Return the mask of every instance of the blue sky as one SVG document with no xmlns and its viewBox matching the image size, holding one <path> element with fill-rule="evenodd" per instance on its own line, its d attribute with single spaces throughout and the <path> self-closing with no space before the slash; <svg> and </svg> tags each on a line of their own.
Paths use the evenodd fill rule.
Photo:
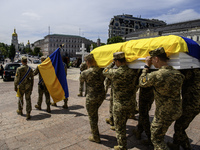
<svg viewBox="0 0 200 150">
<path fill-rule="evenodd" d="M 102 42 L 106 43 L 108 38 L 108 29 L 109 23 L 112 17 L 116 15 L 129 14 L 135 17 L 141 16 L 142 18 L 151 19 L 157 19 L 162 20 L 169 24 L 179 22 L 197 19 L 200 19 L 200 4 L 199 0 L 129 0 L 82 0 L 11 0 L 0 0 L 0 41 L 7 44 L 11 44 L 11 37 L 15 27 L 16 28 L 19 43 L 27 44 L 28 40 L 32 43 L 40 39 L 43 39 L 48 33 L 48 28 L 50 25 L 50 34 L 56 34 L 79 35 L 91 40 L 96 41 L 99 36 Z"/>
</svg>

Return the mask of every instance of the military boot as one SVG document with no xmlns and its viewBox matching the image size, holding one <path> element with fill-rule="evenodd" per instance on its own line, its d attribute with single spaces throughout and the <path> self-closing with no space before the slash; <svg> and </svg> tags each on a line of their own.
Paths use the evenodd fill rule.
<svg viewBox="0 0 200 150">
<path fill-rule="evenodd" d="M 177 144 L 172 143 L 168 142 L 167 145 L 170 149 L 171 150 L 180 150 L 180 146 Z"/>
<path fill-rule="evenodd" d="M 45 110 L 49 113 L 51 113 L 50 105 L 46 107 L 48 108 Z"/>
<path fill-rule="evenodd" d="M 90 140 L 88 141 L 97 142 L 95 143 L 100 143 L 100 141 L 101 143 L 100 138 L 95 138 L 92 136 L 91 135 L 88 139 Z"/>
<path fill-rule="evenodd" d="M 67 103 L 63 103 L 65 104 L 62 106 L 64 109 L 68 109 L 68 107 Z"/>
<path fill-rule="evenodd" d="M 26 116 L 26 120 L 29 120 L 31 118 L 30 113 L 27 113 Z"/>
<path fill-rule="evenodd" d="M 181 145 L 184 150 L 192 150 L 191 146 L 189 142 L 190 141 L 184 141 L 186 142 L 182 142 Z"/>
<path fill-rule="evenodd" d="M 51 106 L 53 106 L 57 107 L 57 104 L 55 102 L 51 102 Z"/>
<path fill-rule="evenodd" d="M 76 96 L 81 97 L 84 95 L 81 93 L 80 93 Z"/>
<path fill-rule="evenodd" d="M 41 110 L 41 106 L 37 105 L 35 105 L 35 108 L 39 110 Z"/>
<path fill-rule="evenodd" d="M 22 110 L 17 110 L 17 112 L 16 110 L 17 114 L 22 116 L 23 114 Z"/>
<path fill-rule="evenodd" d="M 114 150 L 128 150 L 125 148 L 121 148 L 121 146 L 117 145 L 118 146 L 114 146 Z"/>
<path fill-rule="evenodd" d="M 106 118 L 106 123 L 112 125 L 110 126 L 114 126 L 114 125 L 113 121 L 109 118 Z"/>
<path fill-rule="evenodd" d="M 153 146 L 152 142 L 150 141 L 152 140 L 146 139 L 144 140 L 142 140 L 141 143 L 145 145 L 152 145 Z"/>
<path fill-rule="evenodd" d="M 110 129 L 114 131 L 115 131 L 115 126 L 110 126 Z"/>
<path fill-rule="evenodd" d="M 137 129 L 133 129 L 133 133 L 138 141 L 139 140 L 141 139 L 141 134 Z"/>
</svg>

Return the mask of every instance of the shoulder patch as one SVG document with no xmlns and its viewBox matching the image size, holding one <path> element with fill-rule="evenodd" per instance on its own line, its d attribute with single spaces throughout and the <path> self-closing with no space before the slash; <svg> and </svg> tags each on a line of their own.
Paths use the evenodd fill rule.
<svg viewBox="0 0 200 150">
<path fill-rule="evenodd" d="M 147 77 L 143 77 L 142 80 L 143 84 L 144 83 L 147 81 Z"/>
<path fill-rule="evenodd" d="M 103 72 L 106 72 L 110 69 L 107 69 Z"/>
</svg>

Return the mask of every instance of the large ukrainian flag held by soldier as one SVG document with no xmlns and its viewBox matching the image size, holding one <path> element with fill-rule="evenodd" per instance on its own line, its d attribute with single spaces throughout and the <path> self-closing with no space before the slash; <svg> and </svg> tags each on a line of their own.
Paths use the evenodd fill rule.
<svg viewBox="0 0 200 150">
<path fill-rule="evenodd" d="M 69 95 L 67 81 L 65 72 L 64 67 L 60 53 L 59 48 L 53 53 L 44 61 L 39 65 L 38 66 L 40 72 L 46 86 L 52 98 L 55 103 L 69 97 Z"/>
</svg>

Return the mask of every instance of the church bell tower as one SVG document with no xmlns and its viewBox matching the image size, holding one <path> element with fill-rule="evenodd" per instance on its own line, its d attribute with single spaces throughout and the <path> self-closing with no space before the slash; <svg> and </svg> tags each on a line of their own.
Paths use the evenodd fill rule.
<svg viewBox="0 0 200 150">
<path fill-rule="evenodd" d="M 16 32 L 16 29 L 14 29 L 14 32 L 12 34 L 12 38 L 11 45 L 12 43 L 15 47 L 15 50 L 18 51 L 18 36 Z"/>
</svg>

